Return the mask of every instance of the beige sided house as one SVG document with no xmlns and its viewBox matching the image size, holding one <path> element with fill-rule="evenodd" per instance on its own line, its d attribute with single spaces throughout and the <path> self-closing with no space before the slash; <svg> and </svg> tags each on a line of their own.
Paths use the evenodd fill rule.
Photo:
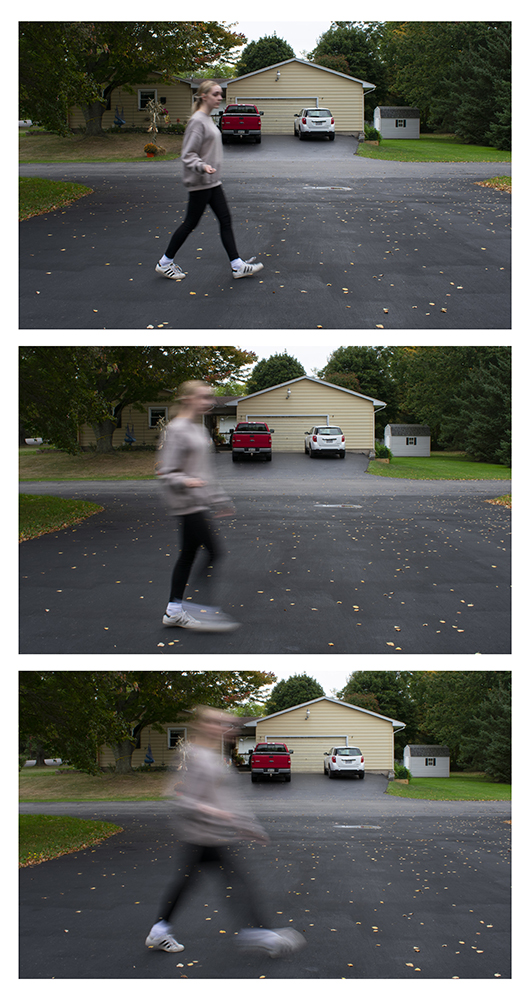
<svg viewBox="0 0 530 1000">
<path fill-rule="evenodd" d="M 237 421 L 265 421 L 269 427 L 274 429 L 273 452 L 304 452 L 304 436 L 315 424 L 338 425 L 346 437 L 346 451 L 370 455 L 375 449 L 375 412 L 387 406 L 384 402 L 309 376 L 303 376 L 239 399 L 237 407 Z"/>
<path fill-rule="evenodd" d="M 364 128 L 364 95 L 374 90 L 374 85 L 358 79 L 298 58 L 293 58 L 226 82 L 226 103 L 254 103 L 262 113 L 262 134 L 292 134 L 294 130 L 294 115 L 304 107 L 326 108 L 330 110 L 335 120 L 335 132 L 359 137 Z"/>
<path fill-rule="evenodd" d="M 173 401 L 174 392 L 168 392 L 168 402 L 157 402 L 145 404 L 143 413 L 132 404 L 124 407 L 113 435 L 113 446 L 118 447 L 124 444 L 133 444 L 137 446 L 158 444 L 161 432 L 160 421 L 166 422 L 175 415 L 176 407 Z M 83 448 L 96 446 L 96 438 L 92 427 L 87 424 L 82 424 L 78 430 L 78 443 Z"/>
<path fill-rule="evenodd" d="M 192 87 L 190 81 L 175 78 L 171 84 L 164 83 L 160 74 L 153 73 L 150 82 L 134 86 L 132 94 L 120 87 L 112 91 L 107 110 L 102 114 L 102 129 L 109 129 L 114 123 L 116 107 L 118 107 L 127 127 L 143 127 L 147 132 L 149 117 L 145 109 L 149 99 L 155 99 L 167 109 L 171 123 L 176 125 L 177 121 L 186 124 L 191 114 L 192 104 Z M 68 124 L 70 128 L 84 128 L 85 120 L 80 107 L 73 107 L 68 114 Z"/>
<path fill-rule="evenodd" d="M 346 745 L 359 747 L 364 757 L 366 772 L 388 774 L 394 770 L 394 733 L 405 728 L 405 724 L 376 713 L 324 696 L 261 719 L 256 720 L 256 742 L 280 741 L 288 744 L 289 749 L 293 751 L 292 768 L 294 772 L 319 773 L 323 771 L 323 755 L 334 745 Z"/>
</svg>

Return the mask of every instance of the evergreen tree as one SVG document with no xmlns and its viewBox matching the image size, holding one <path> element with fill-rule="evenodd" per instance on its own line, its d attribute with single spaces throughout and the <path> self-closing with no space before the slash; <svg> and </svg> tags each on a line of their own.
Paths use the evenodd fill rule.
<svg viewBox="0 0 530 1000">
<path fill-rule="evenodd" d="M 256 41 L 252 41 L 244 48 L 236 65 L 236 73 L 241 76 L 295 57 L 295 53 L 291 46 L 274 32 L 273 36 L 264 36 Z"/>
<path fill-rule="evenodd" d="M 449 443 L 462 448 L 477 461 L 493 462 L 509 466 L 511 462 L 511 347 L 483 347 L 476 356 L 475 362 L 462 382 L 458 394 L 454 394 L 454 414 L 442 422 L 443 435 Z"/>
<path fill-rule="evenodd" d="M 273 688 L 265 706 L 265 714 L 269 715 L 323 696 L 325 692 L 321 685 L 314 679 L 304 674 L 295 674 L 289 678 L 279 681 Z"/>
<path fill-rule="evenodd" d="M 416 708 L 410 689 L 410 671 L 358 670 L 350 675 L 345 686 L 337 695 L 340 700 L 367 710 L 376 712 L 406 724 L 406 729 L 395 734 L 395 752 L 397 757 L 407 743 L 413 742 L 416 729 Z"/>
<path fill-rule="evenodd" d="M 272 355 L 267 359 L 263 359 L 256 364 L 246 384 L 246 390 L 248 394 L 254 393 L 305 375 L 305 370 L 299 361 L 285 352 Z"/>
<path fill-rule="evenodd" d="M 371 117 L 374 108 L 382 102 L 385 88 L 385 70 L 379 50 L 379 43 L 382 31 L 382 22 L 374 22 L 334 21 L 328 30 L 321 35 L 314 50 L 310 52 L 308 58 L 317 64 L 368 82 L 376 86 L 376 91 L 373 95 L 367 94 L 365 100 L 365 117 Z"/>
</svg>

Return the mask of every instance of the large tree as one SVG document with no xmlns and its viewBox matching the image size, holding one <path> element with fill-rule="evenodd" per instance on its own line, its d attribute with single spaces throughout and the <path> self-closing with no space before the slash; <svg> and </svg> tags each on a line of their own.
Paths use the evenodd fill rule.
<svg viewBox="0 0 530 1000">
<path fill-rule="evenodd" d="M 246 390 L 248 394 L 254 393 L 305 375 L 305 369 L 299 361 L 285 351 L 271 355 L 268 359 L 263 359 L 256 364 L 246 384 Z"/>
<path fill-rule="evenodd" d="M 370 114 L 377 105 L 383 103 L 385 86 L 385 69 L 380 52 L 379 47 L 383 26 L 382 22 L 342 21 L 334 21 L 328 30 L 321 35 L 315 48 L 309 54 L 309 59 L 320 65 L 370 83 L 377 87 L 373 95 L 367 94 L 365 100 L 366 115 Z"/>
<path fill-rule="evenodd" d="M 398 410 L 398 389 L 392 371 L 393 349 L 382 347 L 349 346 L 337 348 L 328 358 L 326 365 L 318 374 L 321 379 L 346 388 L 353 389 L 365 395 L 381 400 L 387 404 L 385 409 L 376 414 L 376 437 L 382 437 L 385 424 L 394 420 Z"/>
<path fill-rule="evenodd" d="M 396 733 L 395 740 L 396 753 L 400 752 L 407 743 L 414 741 L 416 730 L 416 709 L 410 689 L 411 671 L 367 670 L 359 670 L 352 673 L 348 678 L 346 684 L 336 696 L 341 700 L 367 710 L 373 711 L 406 724 L 406 729 Z"/>
<path fill-rule="evenodd" d="M 98 452 L 104 453 L 112 450 L 112 438 L 125 406 L 132 404 L 141 411 L 145 403 L 169 399 L 167 391 L 176 390 L 181 382 L 188 379 L 203 379 L 213 386 L 237 375 L 245 375 L 247 367 L 255 360 L 256 355 L 234 347 L 82 347 L 27 347 L 20 349 L 20 405 L 22 422 L 26 432 L 33 432 L 47 438 L 57 446 L 71 452 L 76 451 L 78 427 L 83 423 L 91 424 L 96 437 Z"/>
<path fill-rule="evenodd" d="M 127 22 L 115 21 L 81 22 L 32 21 L 20 23 L 20 115 L 63 135 L 68 131 L 67 116 L 68 108 L 76 104 L 81 106 L 85 118 L 87 135 L 104 135 L 101 122 L 104 110 L 110 106 L 112 91 L 119 87 L 127 90 L 148 81 L 153 72 L 161 74 L 160 81 L 170 85 L 175 76 L 184 71 L 192 75 L 194 70 L 228 57 L 233 49 L 244 43 L 245 37 L 232 31 L 232 26 L 212 21 Z"/>
<path fill-rule="evenodd" d="M 243 50 L 236 65 L 236 73 L 241 76 L 278 63 L 295 57 L 295 53 L 291 46 L 274 32 L 272 36 L 263 36 L 258 40 L 250 42 Z"/>
<path fill-rule="evenodd" d="M 272 714 L 323 696 L 325 692 L 319 682 L 305 674 L 295 674 L 288 678 L 280 680 L 273 688 L 265 706 L 265 714 Z"/>
<path fill-rule="evenodd" d="M 20 726 L 22 739 L 43 742 L 51 756 L 58 756 L 84 772 L 98 773 L 98 750 L 104 744 L 110 745 L 114 753 L 117 773 L 132 772 L 132 753 L 139 745 L 142 730 L 148 726 L 162 732 L 164 724 L 180 721 L 198 703 L 229 710 L 250 698 L 258 696 L 261 688 L 275 680 L 274 674 L 260 671 L 132 671 L 48 671 L 22 671 L 20 675 Z"/>
</svg>

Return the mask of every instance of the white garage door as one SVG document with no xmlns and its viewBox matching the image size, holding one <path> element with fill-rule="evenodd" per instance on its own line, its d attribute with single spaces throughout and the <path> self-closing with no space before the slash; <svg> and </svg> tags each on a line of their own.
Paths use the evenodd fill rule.
<svg viewBox="0 0 530 1000">
<path fill-rule="evenodd" d="M 335 745 L 346 745 L 348 738 L 344 735 L 331 734 L 327 736 L 303 737 L 278 736 L 270 737 L 268 739 L 276 739 L 287 744 L 288 748 L 293 751 L 292 760 L 292 771 L 302 773 L 323 773 L 324 753 Z"/>
<path fill-rule="evenodd" d="M 260 414 L 249 414 L 246 419 L 253 421 L 258 420 L 266 422 L 268 426 L 274 430 L 272 441 L 273 452 L 304 452 L 304 441 L 305 433 L 310 430 L 313 425 L 320 423 L 327 424 L 327 414 L 312 414 L 305 416 L 287 416 Z"/>
<path fill-rule="evenodd" d="M 304 107 L 312 107 L 317 105 L 314 97 L 301 97 L 293 98 L 253 97 L 245 98 L 244 100 L 256 105 L 259 111 L 263 111 L 262 124 L 262 134 L 294 134 L 294 115 Z M 243 100 L 238 94 L 238 102 L 243 104 Z"/>
</svg>

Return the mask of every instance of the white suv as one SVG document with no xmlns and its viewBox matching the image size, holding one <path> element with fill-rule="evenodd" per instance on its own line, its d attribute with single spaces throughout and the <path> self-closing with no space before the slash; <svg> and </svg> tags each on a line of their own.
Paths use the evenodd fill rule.
<svg viewBox="0 0 530 1000">
<path fill-rule="evenodd" d="M 319 453 L 330 452 L 343 460 L 345 456 L 345 437 L 340 427 L 334 426 L 320 425 L 314 427 L 305 434 L 304 450 L 311 458 L 315 458 Z"/>
<path fill-rule="evenodd" d="M 337 746 L 332 748 L 324 754 L 324 773 L 333 778 L 339 774 L 348 773 L 356 774 L 359 779 L 364 779 L 364 758 L 359 748 L 347 746 Z"/>
<path fill-rule="evenodd" d="M 303 109 L 294 115 L 294 135 L 303 140 L 309 135 L 320 133 L 328 136 L 331 142 L 335 137 L 335 128 L 334 119 L 328 109 L 311 107 Z"/>
</svg>

